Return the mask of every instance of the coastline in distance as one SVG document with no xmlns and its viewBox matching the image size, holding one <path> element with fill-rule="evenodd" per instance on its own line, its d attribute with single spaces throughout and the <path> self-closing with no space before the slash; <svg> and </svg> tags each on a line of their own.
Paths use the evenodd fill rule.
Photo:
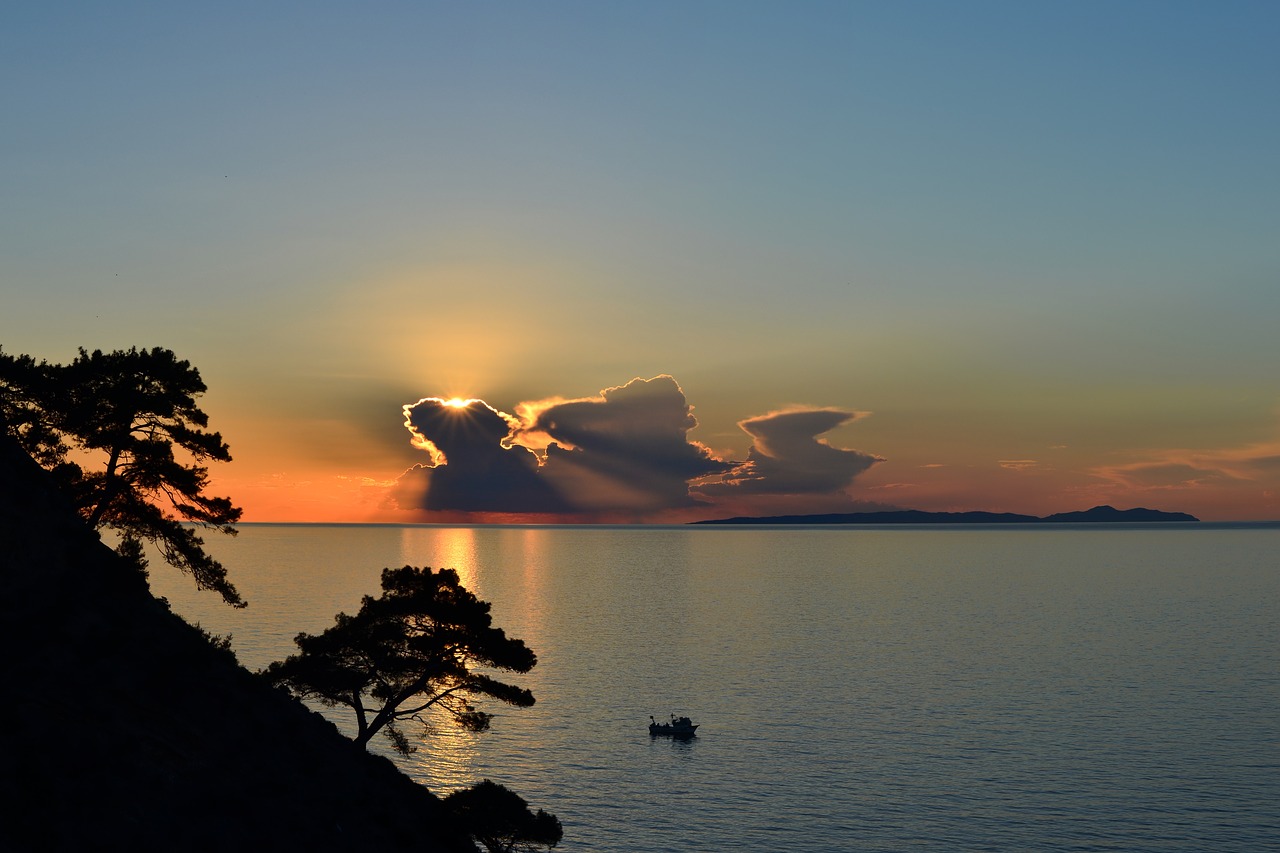
<svg viewBox="0 0 1280 853">
<path fill-rule="evenodd" d="M 1084 511 L 1058 513 L 1043 517 L 1014 513 L 1000 513 L 981 511 L 955 512 L 933 512 L 917 510 L 902 510 L 822 514 L 746 517 L 696 521 L 692 524 L 758 524 L 765 525 L 788 524 L 809 525 L 832 524 L 973 524 L 1114 523 L 1189 522 L 1199 522 L 1198 518 L 1189 514 L 1141 508 L 1122 510 L 1103 504 Z"/>
</svg>

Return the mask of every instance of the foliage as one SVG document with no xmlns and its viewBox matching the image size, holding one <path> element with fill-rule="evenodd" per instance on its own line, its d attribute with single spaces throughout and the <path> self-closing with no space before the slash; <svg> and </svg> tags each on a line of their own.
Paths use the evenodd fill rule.
<svg viewBox="0 0 1280 853">
<path fill-rule="evenodd" d="M 42 404 L 52 396 L 51 367 L 44 361 L 38 363 L 29 355 L 9 355 L 0 348 L 0 428 L 11 434 L 42 467 L 51 470 L 65 461 L 67 446 L 47 415 Z"/>
<path fill-rule="evenodd" d="M 224 657 L 228 662 L 238 666 L 239 664 L 233 645 L 233 634 L 222 635 L 214 633 L 204 628 L 200 623 L 190 623 L 191 626 L 215 652 Z"/>
<path fill-rule="evenodd" d="M 136 555 L 143 539 L 156 545 L 167 562 L 192 576 L 200 588 L 216 591 L 232 606 L 242 607 L 245 603 L 226 576 L 225 568 L 203 550 L 203 541 L 184 521 L 233 535 L 241 512 L 228 498 L 207 496 L 208 461 L 231 461 L 229 450 L 219 433 L 206 431 L 208 418 L 195 401 L 207 389 L 197 370 L 166 348 L 134 349 L 109 352 L 83 350 L 69 365 L 54 365 L 0 352 L 0 420 L 38 462 L 53 471 L 87 522 L 96 528 L 111 527 L 122 536 L 121 553 Z M 101 469 L 87 469 L 67 459 L 70 447 L 101 463 Z"/>
<path fill-rule="evenodd" d="M 449 794 L 443 801 L 457 817 L 465 829 L 491 853 L 512 853 L 555 847 L 563 837 L 562 825 L 556 816 L 540 809 L 534 814 L 523 798 L 501 785 L 486 779 L 472 787 Z"/>
<path fill-rule="evenodd" d="M 283 686 L 300 698 L 317 700 L 329 706 L 346 705 L 355 712 L 358 730 L 355 741 L 363 747 L 377 731 L 385 731 L 400 752 L 412 750 L 395 724 L 409 719 L 426 724 L 426 712 L 441 711 L 463 727 L 477 732 L 488 728 L 492 715 L 477 709 L 470 700 L 486 696 L 521 708 L 533 705 L 532 692 L 497 680 L 476 669 L 527 672 L 536 664 L 536 655 L 520 640 L 507 637 L 503 630 L 492 626 L 490 606 L 461 585 L 455 570 L 408 567 L 383 570 L 381 598 L 364 597 L 357 615 L 337 614 L 334 626 L 317 635 L 300 634 L 294 639 L 301 652 L 271 665 L 263 672 L 273 683 Z"/>
</svg>

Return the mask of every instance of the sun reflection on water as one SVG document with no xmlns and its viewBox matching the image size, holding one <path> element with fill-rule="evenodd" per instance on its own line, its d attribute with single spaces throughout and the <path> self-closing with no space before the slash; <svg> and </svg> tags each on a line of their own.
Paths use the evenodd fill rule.
<svg viewBox="0 0 1280 853">
<path fill-rule="evenodd" d="M 394 759 L 406 773 L 438 795 L 442 796 L 459 789 L 467 787 L 476 782 L 477 738 L 484 736 L 464 730 L 441 716 L 429 719 L 429 724 L 425 732 L 420 728 L 406 727 L 406 732 L 417 747 L 417 751 L 407 757 L 395 755 Z"/>
<path fill-rule="evenodd" d="M 406 772 L 437 793 L 444 794 L 473 784 L 501 769 L 485 766 L 486 745 L 479 739 L 498 740 L 514 739 L 535 752 L 543 743 L 548 714 L 554 714 L 554 654 L 547 654 L 547 597 L 553 595 L 554 577 L 547 570 L 555 560 L 547 530 L 532 528 L 414 527 L 401 529 L 400 540 L 401 562 L 411 565 L 455 569 L 463 586 L 492 605 L 493 625 L 526 642 L 539 657 L 539 664 L 528 674 L 494 671 L 492 677 L 532 689 L 539 702 L 531 709 L 513 709 L 491 701 L 481 703 L 496 716 L 491 730 L 477 734 L 460 729 L 443 715 L 429 720 L 429 731 L 405 728 L 420 749 L 410 757 L 396 759 Z"/>
<path fill-rule="evenodd" d="M 401 533 L 401 559 L 408 565 L 429 566 L 435 569 L 450 568 L 456 571 L 463 586 L 483 598 L 480 591 L 475 528 L 404 528 Z"/>
</svg>

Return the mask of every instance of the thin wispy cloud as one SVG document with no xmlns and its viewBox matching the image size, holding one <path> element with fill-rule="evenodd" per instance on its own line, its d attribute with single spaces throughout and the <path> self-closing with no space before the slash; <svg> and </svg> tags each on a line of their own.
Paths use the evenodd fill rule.
<svg viewBox="0 0 1280 853">
<path fill-rule="evenodd" d="M 1178 449 L 1153 451 L 1138 461 L 1123 464 L 1094 467 L 1091 473 L 1117 486 L 1135 490 L 1176 490 L 1231 483 L 1237 484 L 1250 482 L 1271 483 L 1280 475 L 1280 441 L 1253 444 L 1244 447 L 1203 450 Z"/>
<path fill-rule="evenodd" d="M 1092 467 L 1086 470 L 1093 482 L 1081 484 L 1075 491 L 1117 504 L 1163 505 L 1176 502 L 1179 506 L 1212 505 L 1227 518 L 1275 518 L 1280 512 L 1280 439 L 1233 447 L 1157 449 L 1136 454 L 1127 461 Z"/>
</svg>

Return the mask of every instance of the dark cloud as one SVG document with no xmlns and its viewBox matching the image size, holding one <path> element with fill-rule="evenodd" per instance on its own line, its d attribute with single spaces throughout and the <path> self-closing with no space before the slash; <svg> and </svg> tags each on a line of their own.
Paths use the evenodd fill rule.
<svg viewBox="0 0 1280 853">
<path fill-rule="evenodd" d="M 525 447 L 504 445 L 514 426 L 514 420 L 479 400 L 451 401 L 426 397 L 415 404 L 404 406 L 405 425 L 413 436 L 413 444 L 432 454 L 433 465 L 416 465 L 400 477 L 394 496 L 401 509 L 468 512 L 561 513 L 572 508 L 540 474 L 538 457 Z"/>
<path fill-rule="evenodd" d="M 647 379 L 636 379 L 588 398 L 546 400 L 518 405 L 519 418 L 500 412 L 481 400 L 448 400 L 432 397 L 404 407 L 405 423 L 416 446 L 430 454 L 431 463 L 414 466 L 398 480 L 394 494 L 399 508 L 440 513 L 581 514 L 602 518 L 641 519 L 668 511 L 707 505 L 707 499 L 723 496 L 775 495 L 787 500 L 849 500 L 842 490 L 879 458 L 859 451 L 834 448 L 818 436 L 859 417 L 861 413 L 832 409 L 802 409 L 771 413 L 738 424 L 755 440 L 745 462 L 725 461 L 688 435 L 698 425 L 685 394 L 673 377 L 662 375 Z"/>
<path fill-rule="evenodd" d="M 688 432 L 698 425 L 682 389 L 672 376 L 661 375 L 648 380 L 634 379 L 625 385 L 604 390 L 598 397 L 533 405 L 526 409 L 529 420 L 523 431 L 527 437 L 548 436 L 543 474 L 561 493 L 581 496 L 593 509 L 660 509 L 697 505 L 689 493 L 688 481 L 729 471 L 734 464 L 718 459 L 704 446 L 688 439 Z"/>
<path fill-rule="evenodd" d="M 860 474 L 882 459 L 856 450 L 835 448 L 817 437 L 841 425 L 860 418 L 862 413 L 825 408 L 785 410 L 741 421 L 738 425 L 754 439 L 747 461 L 718 482 L 701 486 L 699 492 L 718 496 L 758 494 L 808 494 L 841 492 Z"/>
</svg>

